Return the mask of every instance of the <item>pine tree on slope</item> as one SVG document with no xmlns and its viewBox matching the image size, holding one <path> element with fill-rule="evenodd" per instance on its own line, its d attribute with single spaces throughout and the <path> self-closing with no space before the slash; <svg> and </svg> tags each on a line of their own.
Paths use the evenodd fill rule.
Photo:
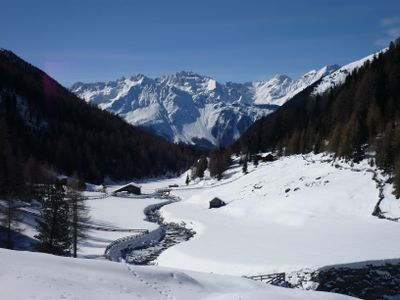
<svg viewBox="0 0 400 300">
<path fill-rule="evenodd" d="M 54 185 L 49 186 L 45 192 L 42 205 L 42 220 L 38 220 L 38 230 L 39 234 L 35 236 L 40 242 L 34 246 L 39 250 L 39 251 L 57 255 L 69 255 L 70 253 L 71 242 L 69 216 L 69 209 L 68 204 L 65 200 L 65 193 L 64 188 L 59 182 Z"/>
</svg>

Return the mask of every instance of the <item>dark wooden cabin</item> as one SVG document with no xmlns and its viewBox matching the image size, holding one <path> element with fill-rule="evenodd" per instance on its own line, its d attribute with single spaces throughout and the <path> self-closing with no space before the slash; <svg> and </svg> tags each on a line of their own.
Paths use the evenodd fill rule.
<svg viewBox="0 0 400 300">
<path fill-rule="evenodd" d="M 270 153 L 266 155 L 261 156 L 263 157 L 260 159 L 264 162 L 271 162 L 275 160 L 274 156 Z"/>
<path fill-rule="evenodd" d="M 209 204 L 209 209 L 214 208 L 218 208 L 226 205 L 226 203 L 219 198 L 217 197 L 216 197 L 212 199 Z"/>
<path fill-rule="evenodd" d="M 141 186 L 134 183 L 130 183 L 114 191 L 113 194 L 122 193 L 120 192 L 125 192 L 131 194 L 140 195 L 141 193 Z"/>
</svg>

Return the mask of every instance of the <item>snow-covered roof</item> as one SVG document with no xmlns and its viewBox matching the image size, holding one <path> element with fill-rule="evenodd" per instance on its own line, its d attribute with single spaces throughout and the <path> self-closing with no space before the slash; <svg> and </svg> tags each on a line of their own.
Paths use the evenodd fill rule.
<svg viewBox="0 0 400 300">
<path fill-rule="evenodd" d="M 118 192 L 130 186 L 135 186 L 133 187 L 141 188 L 142 186 L 134 182 L 129 182 L 131 183 L 126 184 L 115 189 L 113 192 L 114 193 Z"/>
</svg>

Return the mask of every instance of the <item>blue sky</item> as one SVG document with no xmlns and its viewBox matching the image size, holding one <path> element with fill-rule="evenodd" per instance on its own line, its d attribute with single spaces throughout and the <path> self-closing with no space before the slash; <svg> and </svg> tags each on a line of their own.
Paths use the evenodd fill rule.
<svg viewBox="0 0 400 300">
<path fill-rule="evenodd" d="M 61 83 L 68 86 L 77 81 L 105 81 L 141 73 L 152 77 L 184 70 L 192 71 L 211 76 L 220 81 L 235 81 L 240 82 L 267 79 L 276 74 L 287 74 L 295 78 L 309 70 L 336 63 L 342 65 L 381 49 L 393 38 L 400 35 L 400 0 L 282 0 L 278 1 L 258 0 L 229 1 L 151 0 L 91 0 L 46 1 L 38 0 L 0 0 L 0 47 L 10 49 L 23 58 L 46 71 Z"/>
</svg>

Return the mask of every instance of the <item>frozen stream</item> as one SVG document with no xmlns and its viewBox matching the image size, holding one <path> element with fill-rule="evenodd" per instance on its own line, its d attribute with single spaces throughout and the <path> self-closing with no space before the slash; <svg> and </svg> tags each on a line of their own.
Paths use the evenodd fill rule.
<svg viewBox="0 0 400 300">
<path fill-rule="evenodd" d="M 158 224 L 160 227 L 155 230 L 143 234 L 125 237 L 112 243 L 107 249 L 105 255 L 110 259 L 115 261 L 123 259 L 128 263 L 138 265 L 149 265 L 154 264 L 153 262 L 164 250 L 177 244 L 189 240 L 196 232 L 186 228 L 184 223 L 179 224 L 175 223 L 165 223 L 159 212 L 160 208 L 164 206 L 177 201 L 176 199 L 170 196 L 164 196 L 162 197 L 170 200 L 157 204 L 151 205 L 145 208 L 144 212 L 146 216 L 146 221 Z"/>
</svg>

